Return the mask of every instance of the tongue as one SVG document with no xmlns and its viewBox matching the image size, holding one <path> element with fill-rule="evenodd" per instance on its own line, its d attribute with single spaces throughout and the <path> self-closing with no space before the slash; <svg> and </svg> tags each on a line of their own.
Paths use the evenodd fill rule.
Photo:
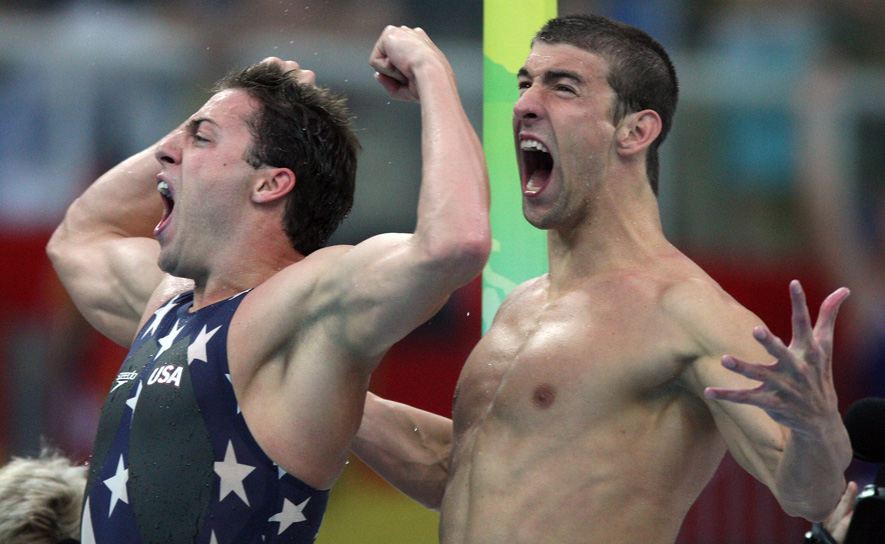
<svg viewBox="0 0 885 544">
<path fill-rule="evenodd" d="M 535 194 L 541 191 L 545 187 L 549 180 L 550 170 L 542 169 L 536 169 L 531 175 L 527 181 L 525 191 L 528 194 Z"/>
<path fill-rule="evenodd" d="M 159 222 L 154 229 L 154 233 L 155 235 L 164 228 L 168 221 L 171 214 L 171 210 L 168 206 L 164 207 L 163 214 Z"/>
</svg>

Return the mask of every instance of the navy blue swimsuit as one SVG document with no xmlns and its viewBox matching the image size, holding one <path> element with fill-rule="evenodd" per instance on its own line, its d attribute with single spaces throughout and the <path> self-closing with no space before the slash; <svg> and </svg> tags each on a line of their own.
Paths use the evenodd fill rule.
<svg viewBox="0 0 885 544">
<path fill-rule="evenodd" d="M 226 348 L 229 323 L 245 293 L 192 312 L 193 292 L 178 295 L 155 313 L 138 334 L 102 409 L 84 502 L 81 543 L 174 544 L 219 544 L 312 543 L 315 539 L 327 505 L 328 491 L 315 490 L 277 467 L 266 455 L 253 438 L 239 409 L 230 380 Z"/>
</svg>

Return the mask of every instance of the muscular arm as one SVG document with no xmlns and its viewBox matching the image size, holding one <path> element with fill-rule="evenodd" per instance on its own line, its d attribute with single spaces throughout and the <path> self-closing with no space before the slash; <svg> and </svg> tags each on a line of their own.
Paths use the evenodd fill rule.
<svg viewBox="0 0 885 544">
<path fill-rule="evenodd" d="M 448 466 L 452 435 L 452 422 L 447 418 L 409 406 L 383 399 L 369 392 L 361 425 L 352 446 L 352 451 L 372 469 L 400 491 L 430 509 L 438 510 L 444 494 L 448 473 Z"/>
<path fill-rule="evenodd" d="M 351 247 L 335 246 L 318 250 L 259 285 L 241 305 L 229 339 L 246 360 L 261 362 L 250 366 L 249 373 L 232 378 L 248 386 L 238 394 L 246 418 L 262 418 L 254 427 L 260 444 L 289 471 L 316 488 L 330 487 L 343 467 L 360 422 L 370 375 L 388 348 L 434 314 L 443 305 L 452 291 L 478 275 L 488 256 L 490 241 L 488 218 L 488 180 L 480 143 L 462 108 L 451 68 L 443 55 L 421 31 L 388 27 L 380 38 L 369 63 L 382 73 L 378 77 L 393 96 L 419 100 L 421 110 L 423 167 L 416 228 L 412 234 L 383 234 Z"/>
<path fill-rule="evenodd" d="M 62 282 L 80 311 L 94 327 L 120 345 L 129 346 L 149 299 L 164 276 L 157 266 L 158 245 L 153 238 L 153 228 L 162 216 L 162 203 L 156 189 L 156 176 L 160 168 L 150 148 L 129 158 L 100 177 L 70 206 L 62 222 L 54 233 L 47 247 L 48 254 Z"/>
<path fill-rule="evenodd" d="M 363 242 L 341 256 L 317 287 L 317 313 L 330 317 L 325 323 L 340 345 L 362 355 L 379 355 L 438 310 L 452 291 L 470 281 L 481 271 L 490 249 L 488 177 L 480 142 L 463 109 L 451 68 L 443 55 L 421 30 L 387 27 L 375 47 L 369 63 L 378 70 L 377 78 L 393 96 L 420 101 L 422 121 L 422 176 L 415 231 L 409 235 L 382 235 Z"/>
<path fill-rule="evenodd" d="M 824 302 L 817 324 L 813 329 L 801 288 L 795 281 L 791 286 L 793 310 L 793 342 L 787 347 L 774 336 L 751 314 L 723 294 L 695 290 L 696 300 L 705 302 L 704 319 L 696 319 L 691 325 L 706 354 L 692 365 L 689 382 L 693 391 L 705 399 L 731 452 L 741 465 L 771 489 L 786 513 L 816 521 L 825 518 L 837 502 L 845 486 L 843 473 L 851 459 L 850 443 L 839 413 L 831 371 L 832 333 L 836 312 L 847 292 L 837 291 Z M 765 364 L 746 362 L 761 361 Z"/>
</svg>

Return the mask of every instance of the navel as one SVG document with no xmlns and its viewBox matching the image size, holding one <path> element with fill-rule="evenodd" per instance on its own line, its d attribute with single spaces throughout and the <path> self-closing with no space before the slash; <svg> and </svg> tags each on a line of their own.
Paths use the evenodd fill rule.
<svg viewBox="0 0 885 544">
<path fill-rule="evenodd" d="M 555 402 L 556 394 L 556 390 L 554 386 L 548 383 L 545 383 L 535 388 L 533 395 L 533 402 L 539 409 L 547 409 Z"/>
</svg>

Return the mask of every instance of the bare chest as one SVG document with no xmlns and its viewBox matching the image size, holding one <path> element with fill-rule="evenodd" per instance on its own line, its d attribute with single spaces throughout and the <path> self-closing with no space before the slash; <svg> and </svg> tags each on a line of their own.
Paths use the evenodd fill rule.
<svg viewBox="0 0 885 544">
<path fill-rule="evenodd" d="M 530 299 L 523 304 L 512 304 L 500 313 L 493 326 L 476 348 L 463 369 L 456 393 L 455 410 L 456 434 L 491 422 L 506 425 L 516 432 L 537 432 L 551 421 L 587 424 L 630 406 L 652 401 L 672 388 L 683 367 L 687 340 L 659 314 L 652 301 L 628 301 L 602 296 L 591 297 L 581 294 L 564 298 L 552 304 L 540 305 Z"/>
</svg>

